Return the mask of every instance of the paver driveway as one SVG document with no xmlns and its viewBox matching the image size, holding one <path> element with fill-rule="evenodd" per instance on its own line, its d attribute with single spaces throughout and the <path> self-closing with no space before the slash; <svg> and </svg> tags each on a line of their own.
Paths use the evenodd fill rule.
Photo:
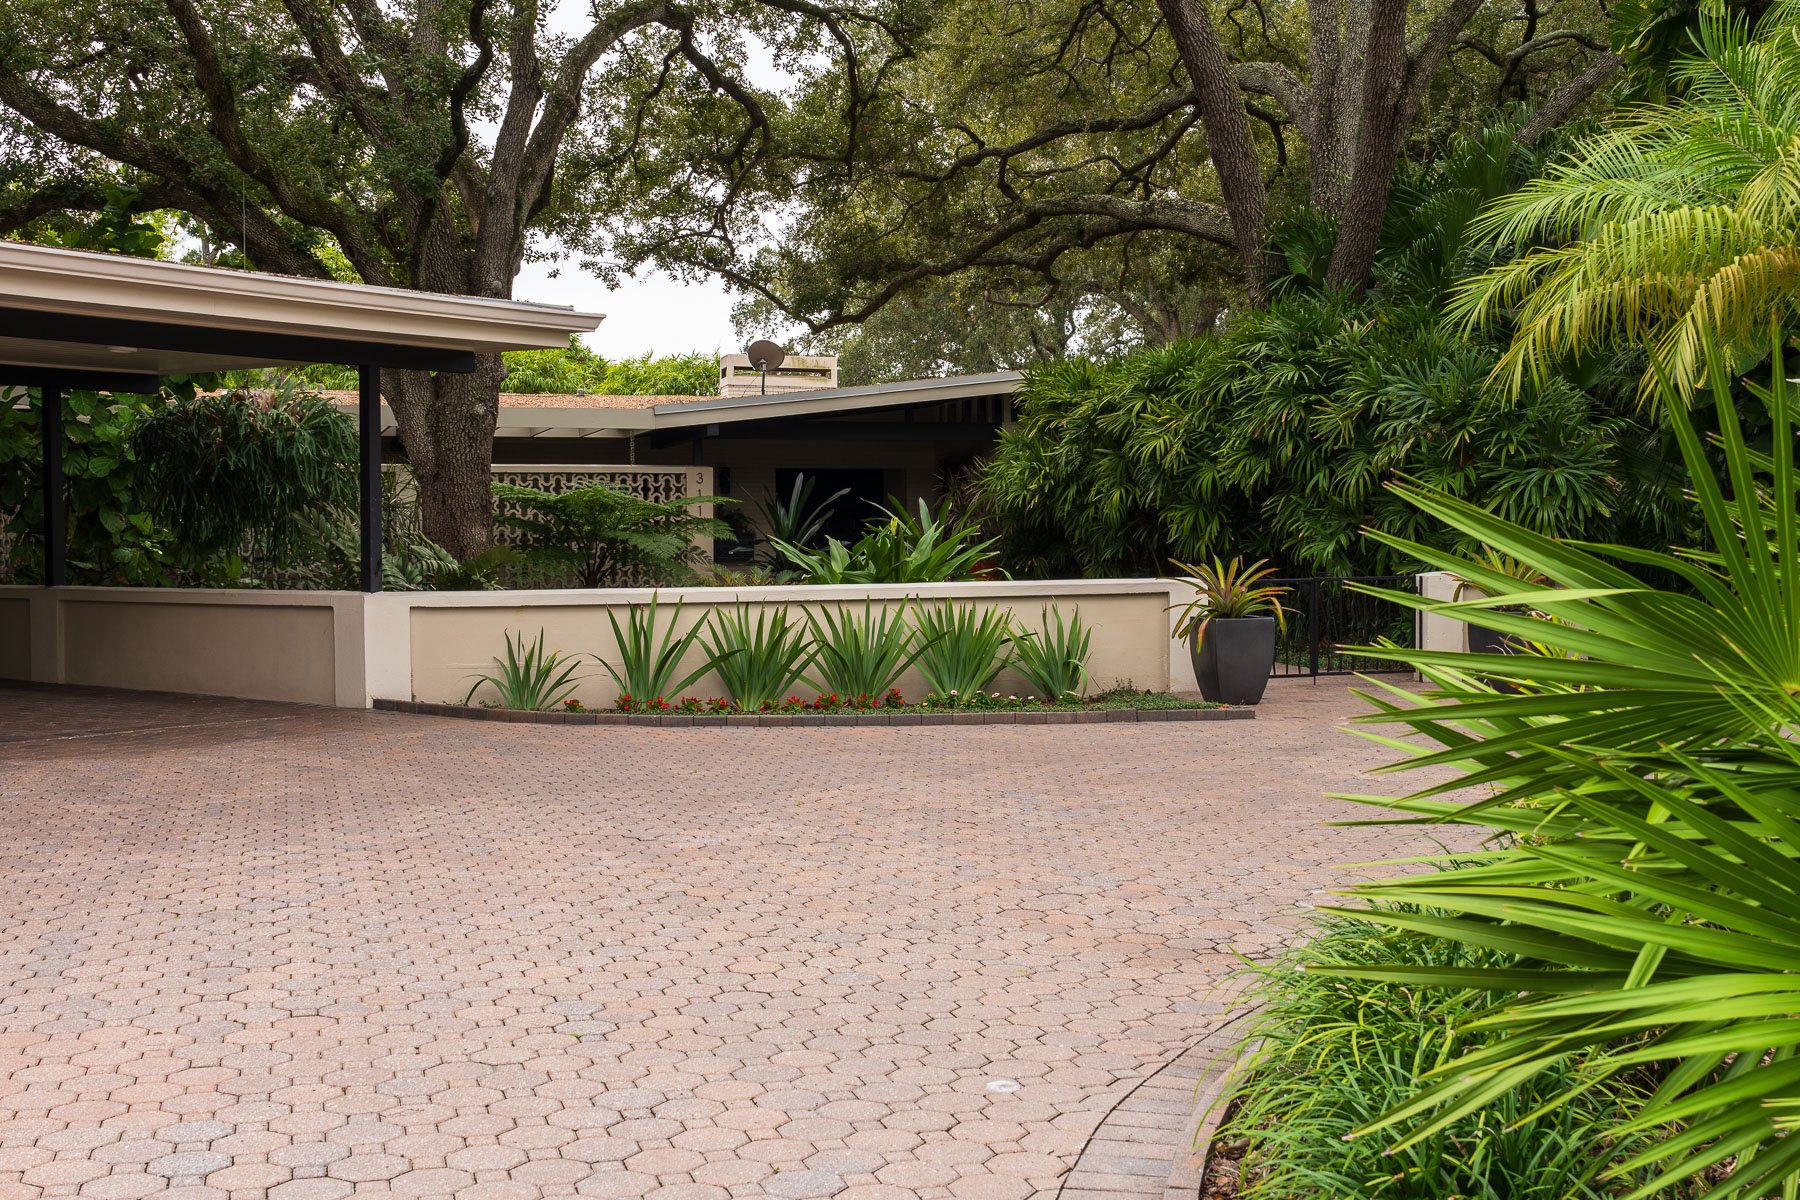
<svg viewBox="0 0 1800 1200">
<path fill-rule="evenodd" d="M 1322 827 L 1350 810 L 1319 798 L 1383 756 L 1330 724 L 1353 708 L 1340 685 L 1282 684 L 1255 723 L 684 731 L 515 726 L 382 714 L 95 699 L 0 689 L 0 903 L 0 1195 L 304 1200 L 367 1193 L 500 1198 L 570 1196 L 1048 1199 L 1112 1104 L 1218 1021 L 1233 951 L 1264 955 L 1294 928 L 1298 906 L 1343 873 L 1342 864 L 1400 849 L 1396 833 Z M 78 736 L 18 741 L 40 721 Z"/>
</svg>

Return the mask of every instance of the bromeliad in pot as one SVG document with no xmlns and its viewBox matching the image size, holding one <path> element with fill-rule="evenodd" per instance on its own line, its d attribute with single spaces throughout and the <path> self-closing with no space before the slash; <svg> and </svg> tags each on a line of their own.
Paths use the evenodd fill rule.
<svg viewBox="0 0 1800 1200">
<path fill-rule="evenodd" d="M 1245 568 L 1240 556 L 1225 564 L 1216 558 L 1209 564 L 1171 563 L 1181 573 L 1176 579 L 1196 589 L 1196 595 L 1183 609 L 1175 627 L 1176 636 L 1187 637 L 1198 686 L 1204 699 L 1232 705 L 1254 705 L 1260 702 L 1274 665 L 1277 631 L 1285 628 L 1286 611 L 1280 600 L 1290 589 L 1261 583 L 1275 572 L 1261 559 Z"/>
</svg>

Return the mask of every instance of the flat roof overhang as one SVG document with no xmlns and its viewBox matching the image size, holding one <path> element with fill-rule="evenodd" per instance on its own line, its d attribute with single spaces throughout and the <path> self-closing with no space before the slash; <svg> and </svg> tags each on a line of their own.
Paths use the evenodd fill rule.
<svg viewBox="0 0 1800 1200">
<path fill-rule="evenodd" d="M 571 336 L 598 328 L 601 316 L 559 307 L 281 276 L 0 241 L 0 385 L 82 387 L 109 390 L 155 390 L 158 376 L 257 367 L 325 363 L 460 372 L 474 369 L 474 355 L 512 349 L 561 347 Z"/>
<path fill-rule="evenodd" d="M 1020 372 L 1009 371 L 760 396 L 713 398 L 639 408 L 617 408 L 579 404 L 502 405 L 495 436 L 506 438 L 550 437 L 604 439 L 683 430 L 698 432 L 710 428 L 870 413 L 961 399 L 1011 396 L 1023 384 Z M 382 410 L 383 433 L 389 435 L 396 433 L 396 421 L 385 401 Z"/>
</svg>

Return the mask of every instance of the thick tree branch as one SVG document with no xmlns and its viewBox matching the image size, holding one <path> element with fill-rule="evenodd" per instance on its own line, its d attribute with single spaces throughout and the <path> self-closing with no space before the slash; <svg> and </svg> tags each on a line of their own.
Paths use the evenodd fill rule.
<svg viewBox="0 0 1800 1200">
<path fill-rule="evenodd" d="M 1267 96 L 1275 100 L 1285 112 L 1288 119 L 1305 131 L 1310 118 L 1311 96 L 1307 87 L 1292 70 L 1281 64 L 1265 62 L 1237 63 L 1233 69 L 1238 85 L 1246 91 Z"/>
<path fill-rule="evenodd" d="M 1599 56 L 1582 72 L 1562 85 L 1540 105 L 1514 138 L 1519 145 L 1532 146 L 1551 130 L 1559 126 L 1584 102 L 1622 70 L 1624 63 L 1619 55 L 1610 51 Z"/>
</svg>

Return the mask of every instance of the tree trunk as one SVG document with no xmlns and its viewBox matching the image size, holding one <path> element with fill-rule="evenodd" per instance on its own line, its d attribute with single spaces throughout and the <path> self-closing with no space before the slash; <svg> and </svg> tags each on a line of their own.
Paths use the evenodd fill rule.
<svg viewBox="0 0 1800 1200">
<path fill-rule="evenodd" d="M 1338 214 L 1338 232 L 1326 282 L 1360 296 L 1368 287 L 1402 141 L 1411 113 L 1403 112 L 1408 63 L 1405 44 L 1407 0 L 1372 0 L 1367 45 L 1362 71 L 1364 77 L 1361 120 L 1349 185 Z"/>
<path fill-rule="evenodd" d="M 1213 25 L 1210 13 L 1200 0 L 1159 0 L 1159 5 L 1193 86 L 1220 192 L 1230 218 L 1237 251 L 1244 264 L 1244 280 L 1252 305 L 1260 305 L 1266 297 L 1269 278 L 1277 264 L 1266 244 L 1266 196 L 1260 160 L 1231 61 Z"/>
<path fill-rule="evenodd" d="M 504 364 L 498 354 L 477 355 L 477 370 L 471 374 L 383 371 L 383 391 L 396 415 L 401 441 L 417 480 L 423 533 L 462 561 L 493 545 L 492 499 L 490 491 L 492 450 Z"/>
</svg>

